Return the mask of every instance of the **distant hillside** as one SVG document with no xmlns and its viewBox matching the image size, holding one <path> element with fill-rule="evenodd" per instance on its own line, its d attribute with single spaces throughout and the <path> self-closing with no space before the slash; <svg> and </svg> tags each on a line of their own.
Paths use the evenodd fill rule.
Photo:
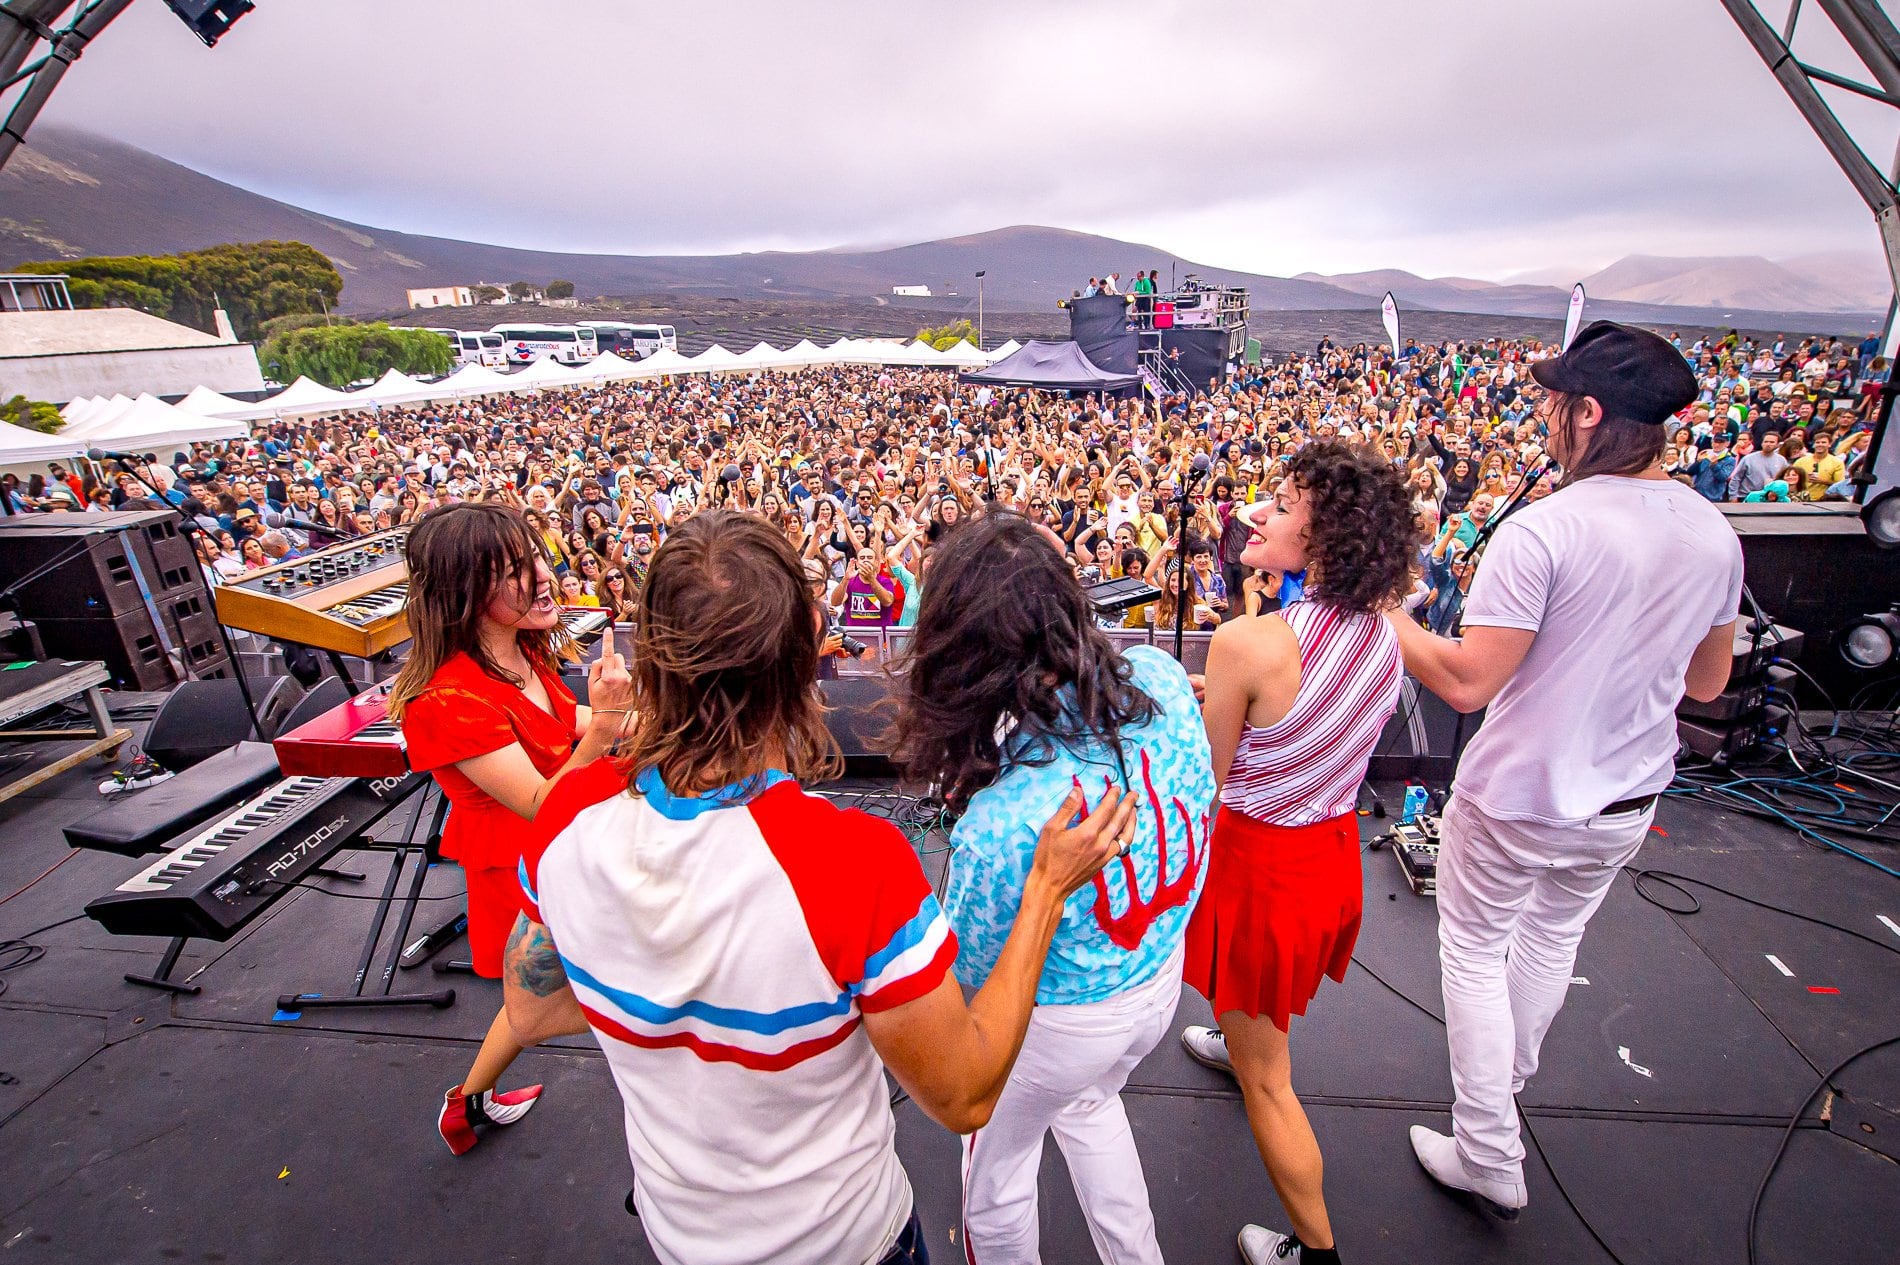
<svg viewBox="0 0 1900 1265">
<path fill-rule="evenodd" d="M 94 135 L 41 125 L 0 175 L 0 265 L 99 254 L 168 253 L 236 241 L 303 240 L 332 259 L 346 280 L 341 307 L 350 312 L 385 312 L 404 307 L 408 287 L 571 279 L 582 297 L 636 298 L 663 304 L 667 295 L 754 300 L 795 299 L 887 302 L 893 285 L 928 285 L 939 297 L 928 303 L 939 319 L 976 308 L 974 271 L 985 269 L 984 300 L 993 311 L 1044 312 L 1092 275 L 1118 270 L 1128 283 L 1137 269 L 1158 268 L 1164 280 L 1196 272 L 1208 281 L 1249 287 L 1256 310 L 1369 311 L 1389 287 L 1409 309 L 1542 318 L 1561 316 L 1568 286 L 1500 285 L 1464 278 L 1425 279 L 1394 270 L 1330 278 L 1308 273 L 1291 279 L 1245 273 L 1188 261 L 1157 247 L 1054 228 L 1021 225 L 963 237 L 893 247 L 707 256 L 589 255 L 527 250 L 396 232 L 330 218 L 232 186 L 142 150 Z M 1591 315 L 1654 323 L 1846 332 L 1866 324 L 1885 300 L 1848 315 L 1802 311 L 1818 302 L 1812 292 L 1770 277 L 1725 299 L 1710 261 L 1674 261 L 1703 267 L 1701 281 L 1672 283 L 1662 270 L 1630 271 L 1625 297 L 1592 288 Z"/>
</svg>

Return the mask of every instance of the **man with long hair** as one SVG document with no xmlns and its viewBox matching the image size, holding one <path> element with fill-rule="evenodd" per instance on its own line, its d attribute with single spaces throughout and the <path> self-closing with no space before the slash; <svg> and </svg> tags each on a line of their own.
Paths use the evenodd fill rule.
<svg viewBox="0 0 1900 1265">
<path fill-rule="evenodd" d="M 1397 610 L 1388 613 L 1410 672 L 1459 711 L 1489 710 L 1462 758 L 1442 822 L 1437 898 L 1444 999 L 1454 1089 L 1453 1137 L 1414 1125 L 1410 1138 L 1419 1161 L 1434 1178 L 1509 1220 L 1528 1201 L 1514 1096 L 1537 1068 L 1542 1040 L 1564 999 L 1585 925 L 1647 834 L 1659 794 L 1671 782 L 1677 741 L 1674 710 L 1684 695 L 1710 701 L 1727 686 L 1742 579 L 1740 544 L 1718 510 L 1661 469 L 1669 419 L 1697 397 L 1697 380 L 1679 354 L 1656 334 L 1596 321 L 1561 355 L 1530 368 L 1545 392 L 1537 416 L 1549 429 L 1548 451 L 1565 472 L 1556 492 L 1516 513 L 1494 532 L 1466 599 L 1462 641 L 1433 636 Z"/>
<path fill-rule="evenodd" d="M 927 1261 L 908 1180 L 896 1156 L 886 1067 L 926 1114 L 959 1133 L 989 1121 L 1029 1022 L 1038 977 L 1068 897 L 1113 857 L 1134 828 L 1134 797 L 1090 787 L 1091 815 L 1077 789 L 1047 819 L 997 968 L 968 1003 L 948 970 L 958 948 L 914 851 L 893 825 L 804 792 L 798 784 L 836 766 L 815 684 L 823 617 L 783 531 L 752 514 L 714 510 L 683 523 L 657 552 L 640 597 L 632 666 L 638 710 L 627 717 L 618 760 L 601 760 L 562 779 L 537 818 L 519 869 L 527 907 L 507 945 L 504 989 L 509 1017 L 523 1043 L 593 1029 L 623 1098 L 637 1205 L 649 1242 L 662 1261 L 714 1265 Z"/>
<path fill-rule="evenodd" d="M 964 1151 L 963 1235 L 971 1260 L 997 1263 L 1038 1261 L 1037 1174 L 1045 1136 L 1052 1131 L 1066 1159 L 1093 1240 L 1103 1259 L 1128 1265 L 1161 1261 L 1141 1164 L 1119 1094 L 1128 1076 L 1165 1033 L 1179 1001 L 1185 929 L 1203 885 L 1215 788 L 1205 728 L 1186 673 L 1161 650 L 1141 646 L 1120 655 L 1096 623 L 1081 587 L 1046 530 L 1017 514 L 993 510 L 947 533 L 936 549 L 905 676 L 903 702 L 893 734 L 896 756 L 913 782 L 934 785 L 962 813 L 954 832 L 944 902 L 961 947 L 954 970 L 967 987 L 991 987 L 1004 962 L 1018 905 L 1032 886 L 1040 822 L 1084 789 L 1127 788 L 1138 794 L 1131 848 L 1066 905 L 1035 992 L 1037 1005 L 1017 1066 L 988 1124 L 972 1134 Z"/>
</svg>

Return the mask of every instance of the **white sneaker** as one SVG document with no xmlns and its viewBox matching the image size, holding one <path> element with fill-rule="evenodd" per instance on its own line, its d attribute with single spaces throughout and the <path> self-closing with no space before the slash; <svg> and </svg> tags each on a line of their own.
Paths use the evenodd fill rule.
<svg viewBox="0 0 1900 1265">
<path fill-rule="evenodd" d="M 1234 1075 L 1225 1035 L 1218 1027 L 1188 1026 L 1181 1034 L 1181 1042 L 1191 1058 L 1205 1066 L 1230 1076 Z"/>
<path fill-rule="evenodd" d="M 1239 1248 L 1248 1265 L 1291 1265 L 1303 1259 L 1302 1245 L 1293 1237 L 1250 1223 L 1242 1228 L 1238 1237 Z"/>
<path fill-rule="evenodd" d="M 1443 1186 L 1474 1194 L 1481 1208 L 1504 1221 L 1514 1221 L 1528 1201 L 1526 1184 L 1521 1180 L 1510 1182 L 1470 1174 L 1457 1151 L 1455 1139 L 1422 1126 L 1410 1127 L 1409 1136 L 1416 1157 L 1431 1177 Z"/>
<path fill-rule="evenodd" d="M 175 774 L 159 765 L 148 756 L 140 753 L 124 768 L 114 771 L 107 780 L 99 784 L 99 793 L 108 796 L 137 790 L 170 780 Z"/>
</svg>

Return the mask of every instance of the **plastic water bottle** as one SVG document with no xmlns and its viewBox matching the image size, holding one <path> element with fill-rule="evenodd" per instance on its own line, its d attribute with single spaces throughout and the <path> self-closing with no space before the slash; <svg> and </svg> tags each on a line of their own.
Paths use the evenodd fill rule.
<svg viewBox="0 0 1900 1265">
<path fill-rule="evenodd" d="M 1407 786 L 1402 807 L 1401 824 L 1411 824 L 1427 806 L 1428 794 L 1425 787 L 1416 784 Z"/>
</svg>

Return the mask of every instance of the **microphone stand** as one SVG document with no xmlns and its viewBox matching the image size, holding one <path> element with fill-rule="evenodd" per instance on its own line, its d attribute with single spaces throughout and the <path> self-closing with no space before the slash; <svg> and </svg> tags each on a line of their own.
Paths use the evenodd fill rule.
<svg viewBox="0 0 1900 1265">
<path fill-rule="evenodd" d="M 179 504 L 173 504 L 151 480 L 141 460 L 136 468 L 122 457 L 115 462 L 122 471 L 133 476 L 152 493 L 152 499 L 174 513 L 185 527 L 187 538 L 193 542 L 193 564 L 209 611 L 218 630 L 221 642 L 236 679 L 253 736 L 260 742 L 266 740 L 256 707 L 241 660 L 231 640 L 228 629 L 217 615 L 215 595 L 196 547 L 197 540 L 207 535 L 202 525 Z"/>
<path fill-rule="evenodd" d="M 1188 518 L 1191 495 L 1208 471 L 1191 469 L 1182 478 L 1176 501 L 1177 539 L 1177 560 L 1175 621 L 1173 654 L 1178 664 L 1183 661 L 1185 624 L 1188 609 L 1185 603 L 1188 567 Z"/>
</svg>

